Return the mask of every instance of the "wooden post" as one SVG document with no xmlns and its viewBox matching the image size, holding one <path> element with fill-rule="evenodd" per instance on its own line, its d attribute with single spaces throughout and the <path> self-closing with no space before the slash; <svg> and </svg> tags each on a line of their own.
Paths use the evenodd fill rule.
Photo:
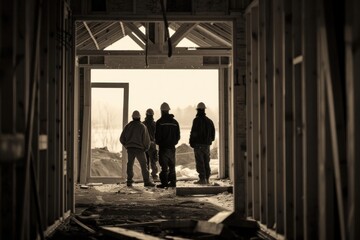
<svg viewBox="0 0 360 240">
<path fill-rule="evenodd" d="M 275 223 L 275 177 L 274 172 L 275 150 L 275 125 L 274 90 L 274 70 L 273 63 L 274 47 L 273 43 L 274 39 L 273 26 L 273 0 L 265 1 L 266 17 L 265 19 L 266 23 L 266 89 L 267 125 L 267 164 L 266 162 L 267 169 L 266 180 L 267 178 L 266 193 L 266 207 L 267 211 L 266 216 L 267 228 L 273 228 Z"/>
<path fill-rule="evenodd" d="M 252 78 L 251 59 L 252 55 L 251 48 L 251 13 L 246 13 L 246 47 L 247 45 L 246 54 L 246 64 L 247 68 L 246 77 L 246 118 L 247 126 L 246 124 L 247 134 L 247 139 L 246 156 L 247 162 L 246 166 L 247 180 L 247 202 L 246 206 L 247 210 L 247 216 L 253 216 L 253 193 L 252 195 L 253 189 L 252 181 L 253 175 L 252 176 L 253 148 L 252 141 L 253 136 L 252 123 L 252 93 L 253 95 L 252 86 Z"/>
<path fill-rule="evenodd" d="M 260 183 L 259 178 L 260 162 L 260 144 L 259 123 L 260 125 L 259 117 L 260 113 L 259 100 L 259 61 L 258 57 L 259 53 L 259 42 L 258 40 L 259 36 L 258 27 L 259 10 L 258 6 L 251 8 L 251 72 L 252 94 L 252 103 L 250 106 L 252 109 L 252 134 L 253 132 L 252 139 L 253 140 L 252 145 L 253 149 L 252 154 L 252 184 L 253 218 L 259 221 L 260 217 Z"/>
<path fill-rule="evenodd" d="M 259 97 L 260 103 L 260 149 L 259 147 L 260 155 L 260 175 L 260 221 L 264 224 L 266 224 L 266 214 L 267 210 L 266 197 L 266 185 L 267 181 L 266 177 L 267 169 L 267 112 L 266 85 L 266 33 L 268 30 L 266 27 L 266 0 L 259 0 L 259 69 L 260 99 Z"/>
<path fill-rule="evenodd" d="M 303 150 L 302 146 L 303 142 L 302 137 L 303 137 L 302 106 L 302 90 L 301 86 L 302 76 L 302 61 L 297 61 L 295 64 L 293 59 L 293 87 L 292 91 L 294 108 L 294 129 L 295 133 L 293 142 L 294 142 L 293 168 L 294 196 L 294 216 L 292 221 L 294 222 L 294 239 L 303 239 L 303 190 Z M 301 39 L 302 28 L 301 11 L 298 10 L 302 8 L 302 0 L 292 1 L 292 22 L 293 24 L 292 29 L 293 55 L 294 59 L 302 59 L 302 37 Z"/>
<path fill-rule="evenodd" d="M 275 197 L 276 209 L 275 213 L 276 223 L 276 231 L 282 235 L 284 232 L 284 168 L 284 147 L 285 143 L 284 141 L 285 125 L 284 102 L 284 86 L 285 88 L 283 70 L 283 43 L 283 33 L 283 7 L 282 0 L 274 0 L 274 49 L 274 92 L 275 114 L 275 185 L 275 190 L 276 194 Z"/>
<path fill-rule="evenodd" d="M 316 239 L 318 236 L 318 156 L 318 136 L 317 132 L 318 126 L 317 115 L 318 117 L 317 78 L 317 74 L 316 29 L 316 9 L 312 0 L 304 0 L 302 10 L 302 19 L 303 23 L 302 36 L 302 50 L 303 54 L 302 77 L 302 114 L 304 127 L 303 138 L 303 176 L 304 216 L 304 239 Z"/>
<path fill-rule="evenodd" d="M 348 208 L 348 215 L 347 238 L 350 240 L 360 239 L 360 187 L 360 128 L 359 124 L 360 120 L 360 97 L 359 93 L 360 89 L 360 71 L 359 67 L 360 61 L 360 49 L 357 47 L 360 43 L 360 17 L 358 13 L 360 9 L 360 2 L 356 0 L 346 0 L 346 14 L 345 41 L 346 46 L 345 50 L 346 58 L 346 69 L 347 103 L 347 125 L 348 161 L 348 187 L 349 191 Z"/>
<path fill-rule="evenodd" d="M 288 239 L 293 239 L 294 231 L 294 190 L 293 172 L 294 142 L 294 137 L 295 133 L 294 128 L 294 114 L 293 93 L 292 93 L 294 81 L 293 80 L 293 58 L 292 49 L 293 51 L 292 42 L 292 1 L 287 0 L 283 0 L 283 4 L 284 10 L 282 15 L 283 23 L 283 63 L 283 80 L 285 92 L 284 104 L 285 110 L 285 138 L 283 143 L 285 148 L 284 165 L 284 205 L 284 217 L 285 237 Z"/>
</svg>

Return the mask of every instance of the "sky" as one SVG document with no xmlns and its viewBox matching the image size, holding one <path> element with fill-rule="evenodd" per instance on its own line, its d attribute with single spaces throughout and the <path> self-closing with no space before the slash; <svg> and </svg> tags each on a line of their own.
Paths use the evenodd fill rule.
<svg viewBox="0 0 360 240">
<path fill-rule="evenodd" d="M 162 102 L 167 102 L 171 108 L 184 108 L 190 105 L 195 107 L 200 102 L 204 102 L 209 109 L 218 110 L 218 70 L 156 70 L 152 69 L 144 70 L 115 70 L 91 70 L 91 76 L 92 82 L 124 82 L 129 83 L 129 114 L 134 110 L 138 110 L 141 112 L 145 112 L 147 108 L 159 109 Z M 104 98 L 108 97 L 105 90 L 99 97 Z M 113 102 L 119 101 L 115 98 Z"/>
</svg>

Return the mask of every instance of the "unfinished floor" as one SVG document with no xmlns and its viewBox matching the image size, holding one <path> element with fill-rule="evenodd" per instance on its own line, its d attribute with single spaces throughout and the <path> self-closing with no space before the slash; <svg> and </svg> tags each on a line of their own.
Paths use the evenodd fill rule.
<svg viewBox="0 0 360 240">
<path fill-rule="evenodd" d="M 177 188 L 160 189 L 156 188 L 145 188 L 141 182 L 135 184 L 131 187 L 127 187 L 125 183 L 97 185 L 76 185 L 76 213 L 48 238 L 52 240 L 63 239 L 114 239 L 100 227 L 118 227 L 123 230 L 128 229 L 132 238 L 120 233 L 116 239 L 149 239 L 153 237 L 168 239 L 184 238 L 189 239 L 225 239 L 229 238 L 246 239 L 257 236 L 256 229 L 251 226 L 251 231 L 245 231 L 241 234 L 234 228 L 220 224 L 225 229 L 217 233 L 206 233 L 202 230 L 196 229 L 196 224 L 211 224 L 207 228 L 214 229 L 214 224 L 207 221 L 220 213 L 230 213 L 233 208 L 233 198 L 231 182 L 227 180 L 217 180 L 213 179 L 210 185 L 202 186 L 193 184 L 193 180 L 185 181 L 178 181 Z M 214 191 L 213 195 L 209 193 L 204 194 L 204 190 L 208 192 Z M 135 236 L 138 232 L 141 235 Z"/>
</svg>

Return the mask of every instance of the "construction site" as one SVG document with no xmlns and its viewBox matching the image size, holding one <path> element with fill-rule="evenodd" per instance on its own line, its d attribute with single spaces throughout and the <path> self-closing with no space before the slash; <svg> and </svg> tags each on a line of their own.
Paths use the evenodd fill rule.
<svg viewBox="0 0 360 240">
<path fill-rule="evenodd" d="M 360 136 L 360 59 L 360 1 L 354 0 L 50 0 L 13 0 L 0 3 L 0 239 L 97 240 L 128 239 L 285 239 L 360 240 L 360 173 Z M 120 134 L 130 121 L 134 110 L 139 110 L 143 121 L 147 107 L 154 109 L 155 122 L 161 116 L 160 105 L 169 101 L 172 113 L 179 122 L 181 138 L 176 146 L 176 186 L 161 188 L 146 185 L 138 160 L 134 166 L 134 184 L 127 184 L 127 151 L 119 141 Z M 193 147 L 189 146 L 191 123 L 196 114 L 195 105 L 205 101 L 207 116 L 214 120 L 216 135 L 210 149 L 211 176 L 205 184 L 195 184 L 198 176 Z M 153 176 L 156 185 L 160 181 Z"/>
</svg>

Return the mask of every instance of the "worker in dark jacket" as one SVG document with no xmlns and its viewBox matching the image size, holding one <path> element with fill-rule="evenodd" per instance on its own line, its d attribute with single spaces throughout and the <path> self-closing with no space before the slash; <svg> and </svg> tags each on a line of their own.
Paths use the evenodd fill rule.
<svg viewBox="0 0 360 240">
<path fill-rule="evenodd" d="M 180 138 L 180 128 L 178 122 L 174 118 L 174 114 L 169 114 L 170 106 L 165 102 L 160 106 L 161 114 L 161 118 L 156 121 L 156 125 L 155 138 L 156 143 L 159 147 L 159 163 L 161 167 L 160 178 L 161 184 L 156 186 L 160 188 L 172 187 L 176 187 L 176 175 L 175 166 L 176 162 L 175 153 L 176 151 L 175 146 L 178 142 Z"/>
<path fill-rule="evenodd" d="M 215 138 L 215 128 L 212 120 L 207 117 L 205 111 L 206 106 L 202 101 L 196 107 L 197 112 L 196 116 L 193 121 L 191 130 L 190 135 L 189 144 L 194 150 L 196 165 L 196 169 L 198 173 L 199 177 L 199 181 L 193 182 L 196 184 L 208 184 L 211 172 L 210 165 L 210 146 Z"/>
<path fill-rule="evenodd" d="M 133 175 L 134 177 L 133 168 L 134 162 L 136 157 L 140 164 L 141 169 L 144 182 L 144 186 L 154 187 L 155 185 L 151 180 L 150 182 L 149 174 L 146 163 L 146 158 L 145 151 L 149 150 L 150 144 L 150 139 L 148 131 L 146 127 L 140 120 L 141 117 L 139 111 L 134 111 L 132 115 L 133 120 L 126 125 L 121 134 L 120 139 L 121 144 L 126 148 L 128 154 L 127 171 L 127 186 L 131 187 L 133 182 Z"/>
<path fill-rule="evenodd" d="M 150 168 L 151 170 L 151 175 L 153 179 L 154 180 L 158 180 L 158 175 L 157 177 L 158 169 L 157 165 L 158 159 L 158 153 L 156 148 L 155 137 L 155 130 L 156 124 L 154 120 L 154 113 L 153 109 L 150 108 L 146 110 L 146 115 L 145 119 L 143 123 L 147 128 L 149 133 L 150 139 L 150 146 L 149 150 L 146 152 L 147 161 L 147 165 L 150 172 Z"/>
</svg>

